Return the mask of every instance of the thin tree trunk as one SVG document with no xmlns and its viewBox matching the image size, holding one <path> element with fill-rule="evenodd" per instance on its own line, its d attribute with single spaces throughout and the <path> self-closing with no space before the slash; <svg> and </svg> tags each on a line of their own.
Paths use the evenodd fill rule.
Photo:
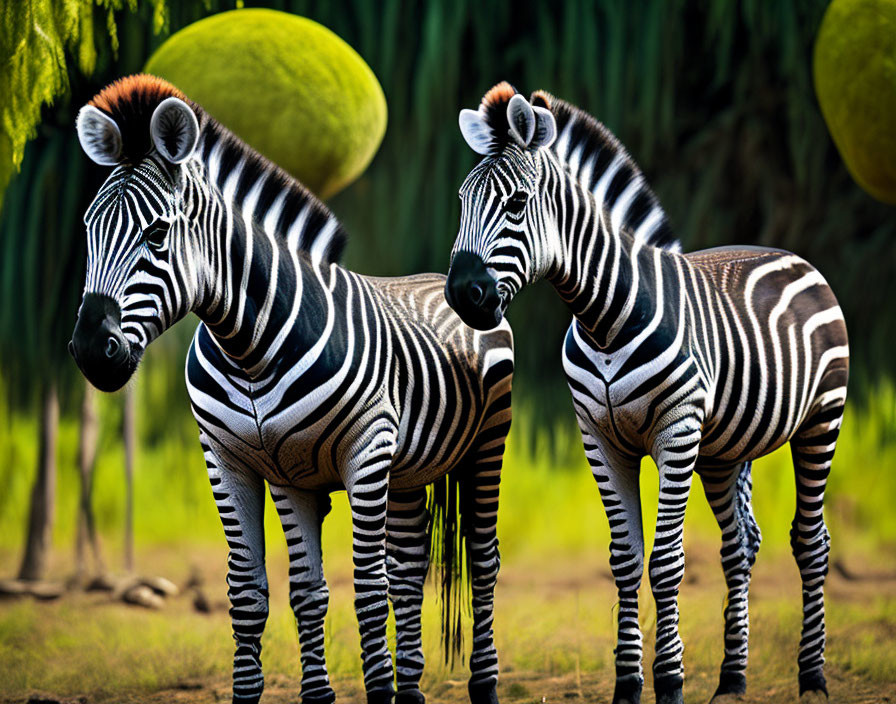
<svg viewBox="0 0 896 704">
<path fill-rule="evenodd" d="M 56 481 L 56 450 L 59 412 L 57 390 L 54 382 L 47 382 L 42 391 L 42 402 L 39 433 L 39 454 L 37 474 L 33 485 L 25 550 L 19 573 L 20 580 L 37 581 L 43 578 L 46 568 L 51 543 L 55 503 Z"/>
<path fill-rule="evenodd" d="M 87 575 L 87 552 L 89 546 L 93 559 L 94 576 L 105 575 L 105 567 L 95 523 L 92 501 L 93 483 L 97 448 L 98 426 L 96 407 L 96 393 L 91 384 L 85 382 L 85 387 L 81 410 L 79 438 L 79 454 L 78 458 L 81 486 L 77 528 L 76 559 L 76 579 L 82 583 Z"/>
<path fill-rule="evenodd" d="M 124 557 L 124 567 L 127 572 L 132 572 L 134 568 L 133 501 L 133 485 L 134 463 L 136 447 L 135 406 L 135 393 L 133 384 L 126 386 L 124 397 L 123 430 L 125 453 L 126 495 L 125 534 Z"/>
</svg>

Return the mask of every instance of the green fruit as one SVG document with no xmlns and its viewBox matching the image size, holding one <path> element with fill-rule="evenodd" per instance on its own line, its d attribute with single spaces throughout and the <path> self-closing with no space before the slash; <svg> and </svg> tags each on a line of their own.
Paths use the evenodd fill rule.
<svg viewBox="0 0 896 704">
<path fill-rule="evenodd" d="M 814 82 L 822 113 L 832 137 L 850 173 L 859 185 L 874 197 L 887 203 L 896 204 L 896 0 L 834 0 L 825 13 L 816 41 L 814 55 Z"/>
<path fill-rule="evenodd" d="M 259 151 L 286 170 L 322 198 L 330 197 L 357 178 L 370 162 L 384 135 L 387 116 L 385 97 L 375 75 L 359 55 L 334 33 L 311 20 L 282 12 L 263 9 L 240 9 L 211 16 L 187 27 L 170 37 L 150 58 L 144 70 L 171 82 L 218 120 Z"/>
</svg>

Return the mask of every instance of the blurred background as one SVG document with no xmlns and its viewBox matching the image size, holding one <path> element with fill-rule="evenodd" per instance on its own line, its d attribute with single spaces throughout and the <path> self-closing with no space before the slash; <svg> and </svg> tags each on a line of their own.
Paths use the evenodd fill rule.
<svg viewBox="0 0 896 704">
<path fill-rule="evenodd" d="M 0 577 L 7 577 L 0 603 L 0 700 L 20 701 L 36 690 L 104 698 L 180 687 L 199 696 L 227 688 L 231 649 L 224 599 L 225 544 L 209 489 L 183 382 L 184 354 L 197 321 L 191 316 L 153 344 L 128 391 L 109 397 L 90 392 L 66 350 L 80 299 L 87 257 L 82 215 L 106 173 L 82 155 L 73 126 L 78 109 L 113 79 L 138 71 L 173 33 L 204 17 L 239 7 L 266 6 L 306 17 L 328 27 L 359 53 L 381 84 L 389 114 L 385 137 L 371 164 L 355 182 L 327 201 L 350 233 L 345 265 L 374 276 L 446 271 L 459 217 L 458 188 L 476 159 L 456 128 L 459 108 L 476 106 L 489 86 L 506 79 L 524 93 L 542 88 L 594 114 L 617 134 L 646 174 L 687 250 L 736 243 L 780 247 L 800 254 L 819 268 L 839 297 L 849 329 L 852 357 L 848 412 L 830 481 L 826 511 L 833 539 L 834 587 L 829 602 L 834 687 L 874 699 L 891 688 L 896 571 L 896 353 L 896 209 L 856 185 L 861 178 L 819 105 L 823 87 L 853 80 L 844 58 L 840 76 L 813 75 L 813 56 L 827 1 L 701 0 L 492 3 L 471 0 L 268 2 L 98 0 L 79 3 L 7 2 L 1 10 L 0 140 L 0 386 Z M 559 692 L 611 692 L 614 593 L 607 565 L 608 527 L 583 455 L 560 362 L 560 347 L 570 316 L 547 284 L 524 291 L 510 313 L 517 349 L 513 429 L 504 474 L 499 528 L 506 576 L 499 589 L 498 642 L 504 656 L 504 697 L 521 701 Z M 789 529 L 795 503 L 789 454 L 785 449 L 754 466 L 754 505 L 765 539 L 759 559 L 753 629 L 763 634 L 751 667 L 762 684 L 794 691 L 799 602 L 798 574 L 789 557 Z M 682 620 L 693 691 L 711 693 L 720 656 L 724 589 L 717 557 L 718 529 L 696 485 L 685 533 L 692 581 L 684 586 Z M 325 557 L 334 595 L 328 629 L 332 671 L 357 693 L 360 669 L 350 593 L 350 528 L 342 496 L 325 526 Z M 283 538 L 273 511 L 267 521 L 271 554 L 272 618 L 266 641 L 268 671 L 286 673 L 268 689 L 294 694 L 299 661 L 287 602 Z M 428 682 L 438 701 L 463 700 L 462 670 L 439 659 L 436 607 L 428 604 Z M 142 610 L 119 605 L 89 610 L 122 593 L 123 575 L 164 576 L 178 591 Z M 896 99 L 876 93 L 887 122 L 858 107 L 845 117 L 850 130 L 881 136 L 880 159 L 896 162 L 892 139 Z M 656 471 L 645 463 L 642 481 L 646 533 L 656 514 Z M 879 46 L 857 34 L 869 22 L 833 27 L 838 37 L 853 31 L 853 46 Z M 645 642 L 650 642 L 652 604 L 643 597 Z M 865 1 L 890 13 L 893 1 Z"/>
</svg>

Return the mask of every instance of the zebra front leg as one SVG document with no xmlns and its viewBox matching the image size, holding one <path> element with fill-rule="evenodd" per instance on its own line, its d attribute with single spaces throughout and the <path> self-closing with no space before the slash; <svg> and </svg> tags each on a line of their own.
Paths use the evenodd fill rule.
<svg viewBox="0 0 896 704">
<path fill-rule="evenodd" d="M 326 665 L 324 623 L 328 607 L 329 592 L 323 573 L 321 546 L 321 524 L 330 508 L 329 496 L 325 494 L 271 485 L 270 492 L 283 527 L 289 556 L 290 603 L 295 615 L 300 646 L 302 671 L 301 696 L 303 704 L 327 704 L 335 701 L 335 694 L 330 684 Z"/>
<path fill-rule="evenodd" d="M 600 493 L 611 531 L 610 562 L 619 600 L 617 642 L 615 653 L 616 680 L 612 704 L 639 704 L 643 685 L 642 660 L 642 637 L 638 617 L 638 591 L 643 575 L 644 550 L 639 481 L 639 460 L 606 451 L 595 437 L 583 430 L 585 452 Z"/>
<path fill-rule="evenodd" d="M 713 511 L 722 533 L 721 561 L 728 589 L 727 604 L 725 610 L 725 653 L 721 668 L 718 688 L 711 701 L 720 703 L 729 696 L 735 697 L 745 693 L 749 627 L 748 596 L 752 568 L 761 540 L 761 535 L 752 511 L 751 500 L 752 486 L 750 461 L 738 466 L 719 469 L 699 470 L 706 498 Z"/>
<path fill-rule="evenodd" d="M 233 670 L 233 704 L 257 704 L 261 696 L 264 684 L 261 661 L 261 638 L 268 615 L 268 586 L 265 568 L 265 553 L 263 523 L 264 495 L 264 480 L 249 470 L 233 470 L 221 466 L 213 453 L 203 439 L 203 443 L 211 486 L 229 548 L 227 583 L 233 634 L 236 645 Z"/>
<path fill-rule="evenodd" d="M 682 445 L 682 438 L 674 436 L 675 445 L 670 445 L 658 452 L 655 458 L 659 471 L 659 491 L 655 540 L 649 563 L 649 576 L 657 612 L 656 639 L 656 654 L 653 668 L 656 704 L 681 704 L 683 700 L 683 645 L 679 632 L 678 595 L 684 572 L 683 522 L 699 445 L 699 430 L 691 434 L 692 442 Z"/>
<path fill-rule="evenodd" d="M 355 610 L 359 625 L 362 654 L 362 665 L 368 704 L 391 704 L 395 694 L 392 657 L 388 647 L 386 632 L 388 616 L 388 581 L 386 569 L 386 524 L 389 472 L 395 448 L 395 431 L 371 425 L 364 434 L 365 442 L 354 456 L 343 475 L 352 513 Z"/>
<path fill-rule="evenodd" d="M 397 687 L 396 704 L 423 704 L 426 700 L 418 687 L 424 669 L 424 658 L 422 646 L 421 617 L 424 584 L 429 565 L 429 545 L 428 536 L 429 516 L 426 506 L 426 489 L 422 488 L 408 493 L 390 493 L 386 524 L 387 571 L 390 597 L 395 615 L 396 629 L 396 667 Z"/>
</svg>

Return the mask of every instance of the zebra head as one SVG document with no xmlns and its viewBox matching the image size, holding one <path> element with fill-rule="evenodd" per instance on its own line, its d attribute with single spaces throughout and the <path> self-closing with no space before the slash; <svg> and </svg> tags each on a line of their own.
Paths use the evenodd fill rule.
<svg viewBox="0 0 896 704">
<path fill-rule="evenodd" d="M 184 271 L 195 258 L 185 213 L 190 200 L 183 185 L 189 160 L 199 139 L 199 124 L 195 113 L 183 99 L 151 94 L 151 86 L 144 98 L 143 113 L 150 120 L 135 118 L 133 103 L 129 112 L 101 94 L 79 112 L 77 123 L 78 138 L 87 155 L 98 164 L 115 167 L 84 216 L 87 233 L 87 270 L 85 288 L 69 350 L 86 378 L 100 390 L 113 391 L 122 387 L 133 374 L 147 345 L 188 312 L 197 284 Z M 143 127 L 138 133 L 135 123 Z"/>
<path fill-rule="evenodd" d="M 500 83 L 486 94 L 478 110 L 462 110 L 459 117 L 460 130 L 469 146 L 484 157 L 468 176 L 460 189 L 461 221 L 446 284 L 446 300 L 468 326 L 483 330 L 491 329 L 500 322 L 513 296 L 524 286 L 545 276 L 558 257 L 559 242 L 553 206 L 549 198 L 551 178 L 543 154 L 556 138 L 555 118 L 547 108 L 533 105 L 507 83 Z"/>
</svg>

